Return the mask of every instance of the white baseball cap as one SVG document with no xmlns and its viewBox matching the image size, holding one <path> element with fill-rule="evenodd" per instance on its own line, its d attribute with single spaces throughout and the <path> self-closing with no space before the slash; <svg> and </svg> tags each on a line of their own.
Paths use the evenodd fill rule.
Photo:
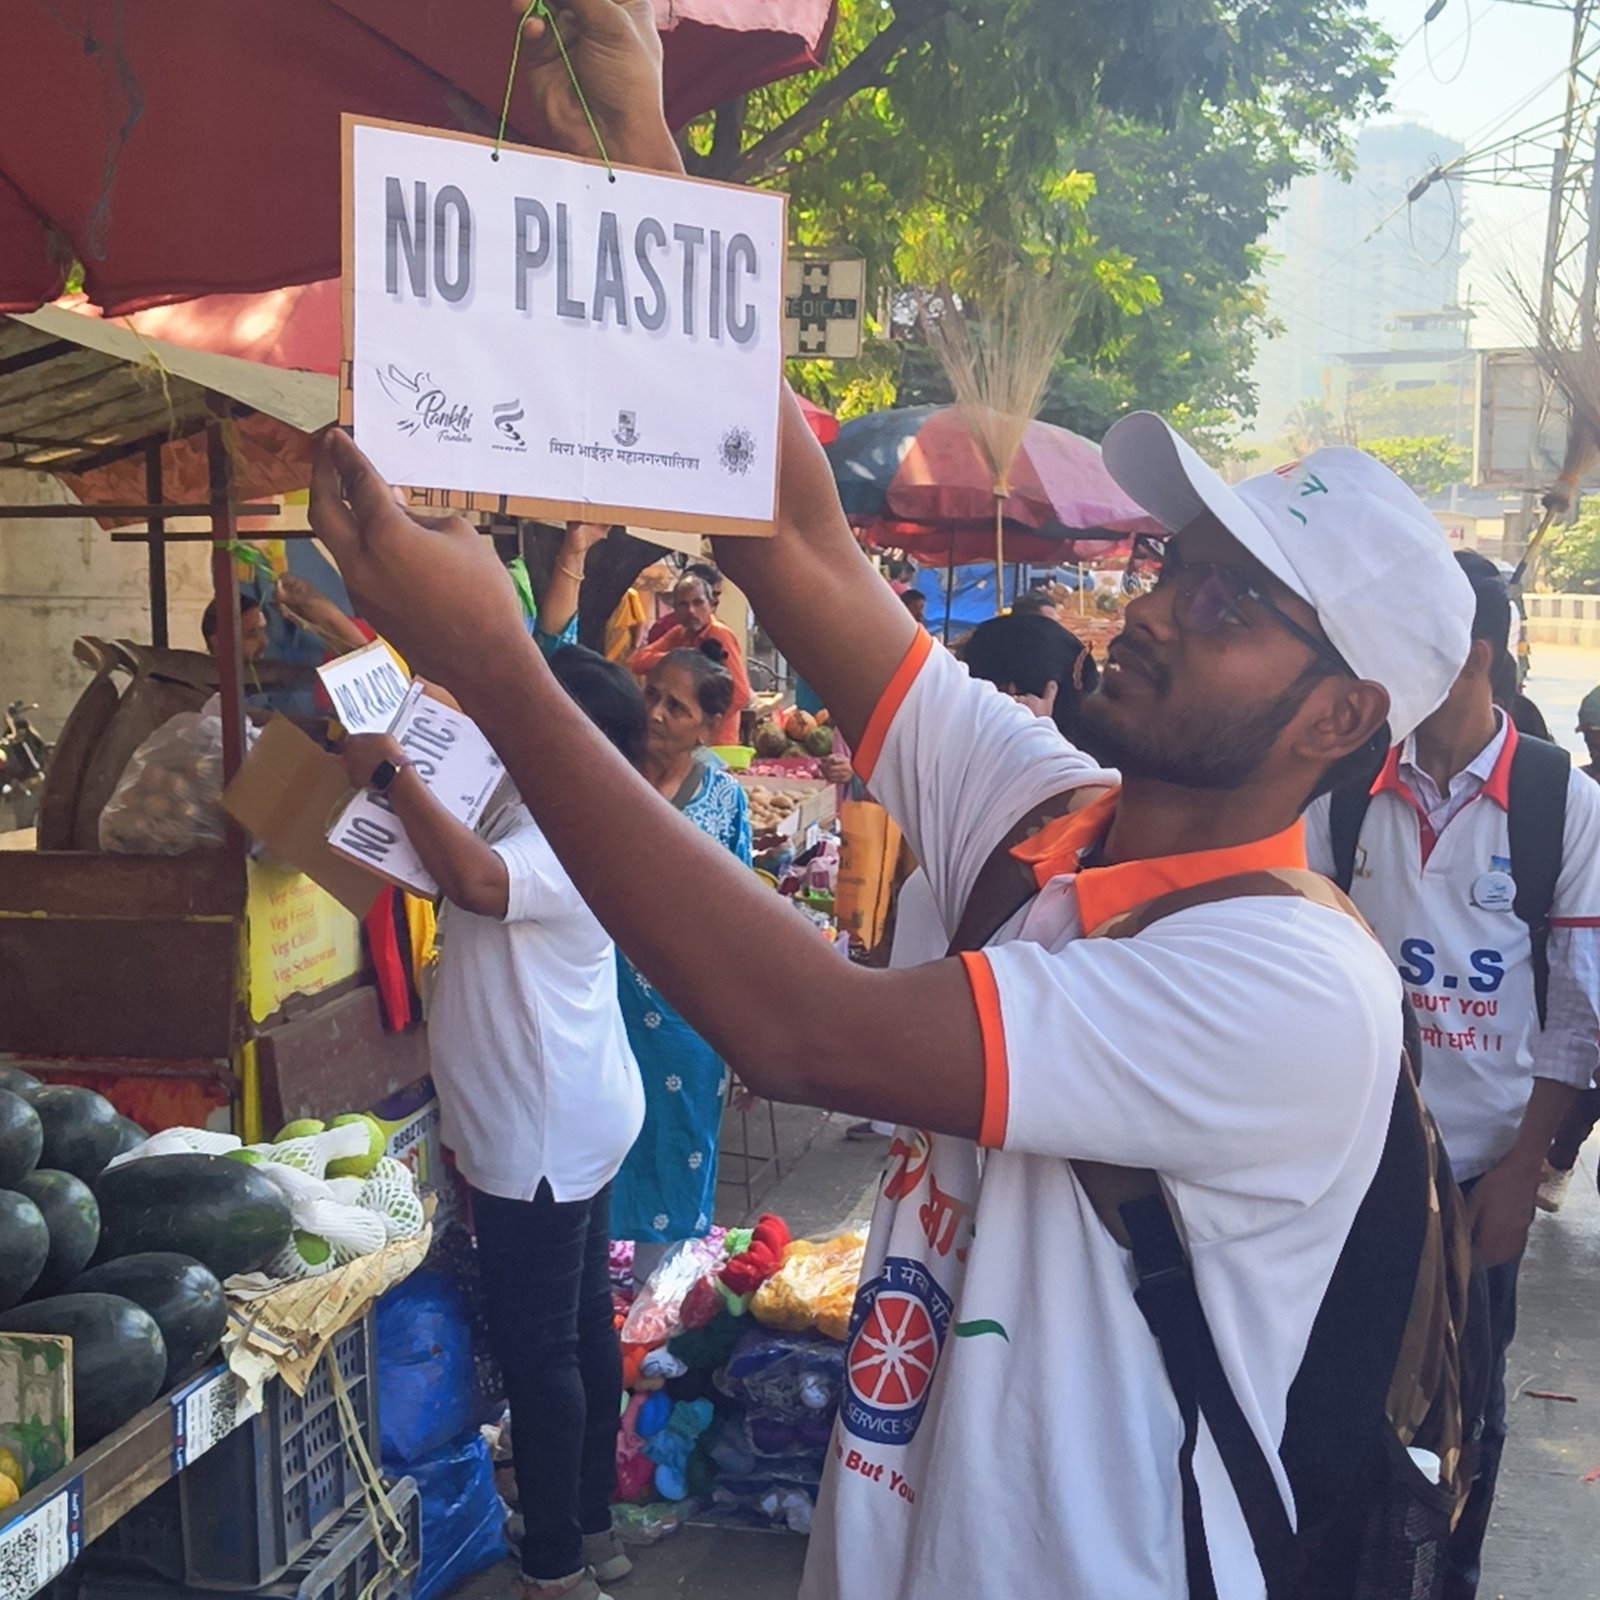
<svg viewBox="0 0 1600 1600">
<path fill-rule="evenodd" d="M 1469 655 L 1475 604 L 1471 586 L 1453 558 L 1443 530 L 1411 489 L 1377 459 L 1354 447 L 1330 447 L 1230 487 L 1162 418 L 1142 411 L 1117 420 L 1103 440 L 1103 461 L 1117 484 L 1173 533 L 1209 512 L 1259 562 L 1314 608 L 1326 636 L 1358 677 L 1380 684 L 1389 694 L 1391 734 L 1400 742 L 1442 703 Z"/>
</svg>

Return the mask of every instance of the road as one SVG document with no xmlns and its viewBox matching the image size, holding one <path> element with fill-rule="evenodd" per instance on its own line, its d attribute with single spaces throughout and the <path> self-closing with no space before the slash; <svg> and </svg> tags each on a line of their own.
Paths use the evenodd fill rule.
<svg viewBox="0 0 1600 1600">
<path fill-rule="evenodd" d="M 1571 646 L 1537 645 L 1533 648 L 1531 669 L 1525 692 L 1540 708 L 1556 740 L 1586 762 L 1588 758 L 1582 741 L 1576 734 L 1577 707 L 1584 695 L 1600 683 L 1600 650 Z"/>
</svg>

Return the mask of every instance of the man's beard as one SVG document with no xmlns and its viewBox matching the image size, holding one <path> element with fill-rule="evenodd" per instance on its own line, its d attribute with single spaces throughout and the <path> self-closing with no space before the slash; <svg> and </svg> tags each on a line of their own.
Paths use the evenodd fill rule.
<svg viewBox="0 0 1600 1600">
<path fill-rule="evenodd" d="M 1101 764 L 1118 769 L 1124 777 L 1198 789 L 1226 791 L 1241 789 L 1261 768 L 1283 730 L 1299 710 L 1315 683 L 1327 674 L 1314 662 L 1275 698 L 1247 715 L 1217 707 L 1186 715 L 1170 736 L 1158 742 L 1154 729 L 1129 720 L 1105 695 L 1104 684 L 1079 707 L 1078 740 Z M 1153 665 L 1145 668 L 1156 689 L 1154 705 L 1159 711 L 1169 696 L 1170 674 Z"/>
</svg>

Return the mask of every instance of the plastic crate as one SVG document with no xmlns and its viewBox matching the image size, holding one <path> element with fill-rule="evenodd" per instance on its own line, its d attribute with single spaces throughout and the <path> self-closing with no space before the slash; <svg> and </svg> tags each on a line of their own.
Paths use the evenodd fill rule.
<svg viewBox="0 0 1600 1600">
<path fill-rule="evenodd" d="M 270 1584 L 259 1590 L 262 1600 L 408 1600 L 421 1559 L 421 1505 L 415 1482 L 405 1477 L 388 1488 L 387 1499 L 405 1533 L 403 1544 L 387 1519 L 381 1520 L 382 1545 L 365 1500 L 349 1509 Z M 83 1573 L 76 1600 L 218 1600 L 237 1591 L 166 1583 L 147 1573 L 113 1569 L 91 1569 Z"/>
<path fill-rule="evenodd" d="M 326 1357 L 315 1369 L 304 1396 L 296 1396 L 280 1378 L 266 1385 L 264 1410 L 213 1446 L 207 1453 L 113 1526 L 86 1554 L 90 1564 L 144 1567 L 179 1585 L 208 1590 L 257 1590 L 276 1581 L 361 1494 L 361 1475 L 345 1442 Z M 338 1335 L 330 1348 L 374 1464 L 380 1459 L 374 1319 L 370 1314 Z"/>
</svg>

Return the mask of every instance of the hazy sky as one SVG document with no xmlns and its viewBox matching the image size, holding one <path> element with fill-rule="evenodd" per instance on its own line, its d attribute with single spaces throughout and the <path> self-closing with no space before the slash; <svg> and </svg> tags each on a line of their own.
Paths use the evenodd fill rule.
<svg viewBox="0 0 1600 1600">
<path fill-rule="evenodd" d="M 1393 110 L 1382 119 L 1414 121 L 1463 142 L 1471 153 L 1562 108 L 1571 28 L 1569 13 L 1497 0 L 1448 0 L 1438 19 L 1422 29 L 1426 0 L 1367 0 L 1370 13 L 1402 46 L 1389 96 Z M 1509 266 L 1536 270 L 1542 258 L 1546 203 L 1540 194 L 1472 180 L 1465 190 L 1465 240 L 1469 253 L 1461 288 L 1483 312 L 1473 331 L 1476 345 L 1526 342 L 1498 279 Z M 1387 226 L 1404 230 L 1406 222 L 1403 212 Z"/>
</svg>

